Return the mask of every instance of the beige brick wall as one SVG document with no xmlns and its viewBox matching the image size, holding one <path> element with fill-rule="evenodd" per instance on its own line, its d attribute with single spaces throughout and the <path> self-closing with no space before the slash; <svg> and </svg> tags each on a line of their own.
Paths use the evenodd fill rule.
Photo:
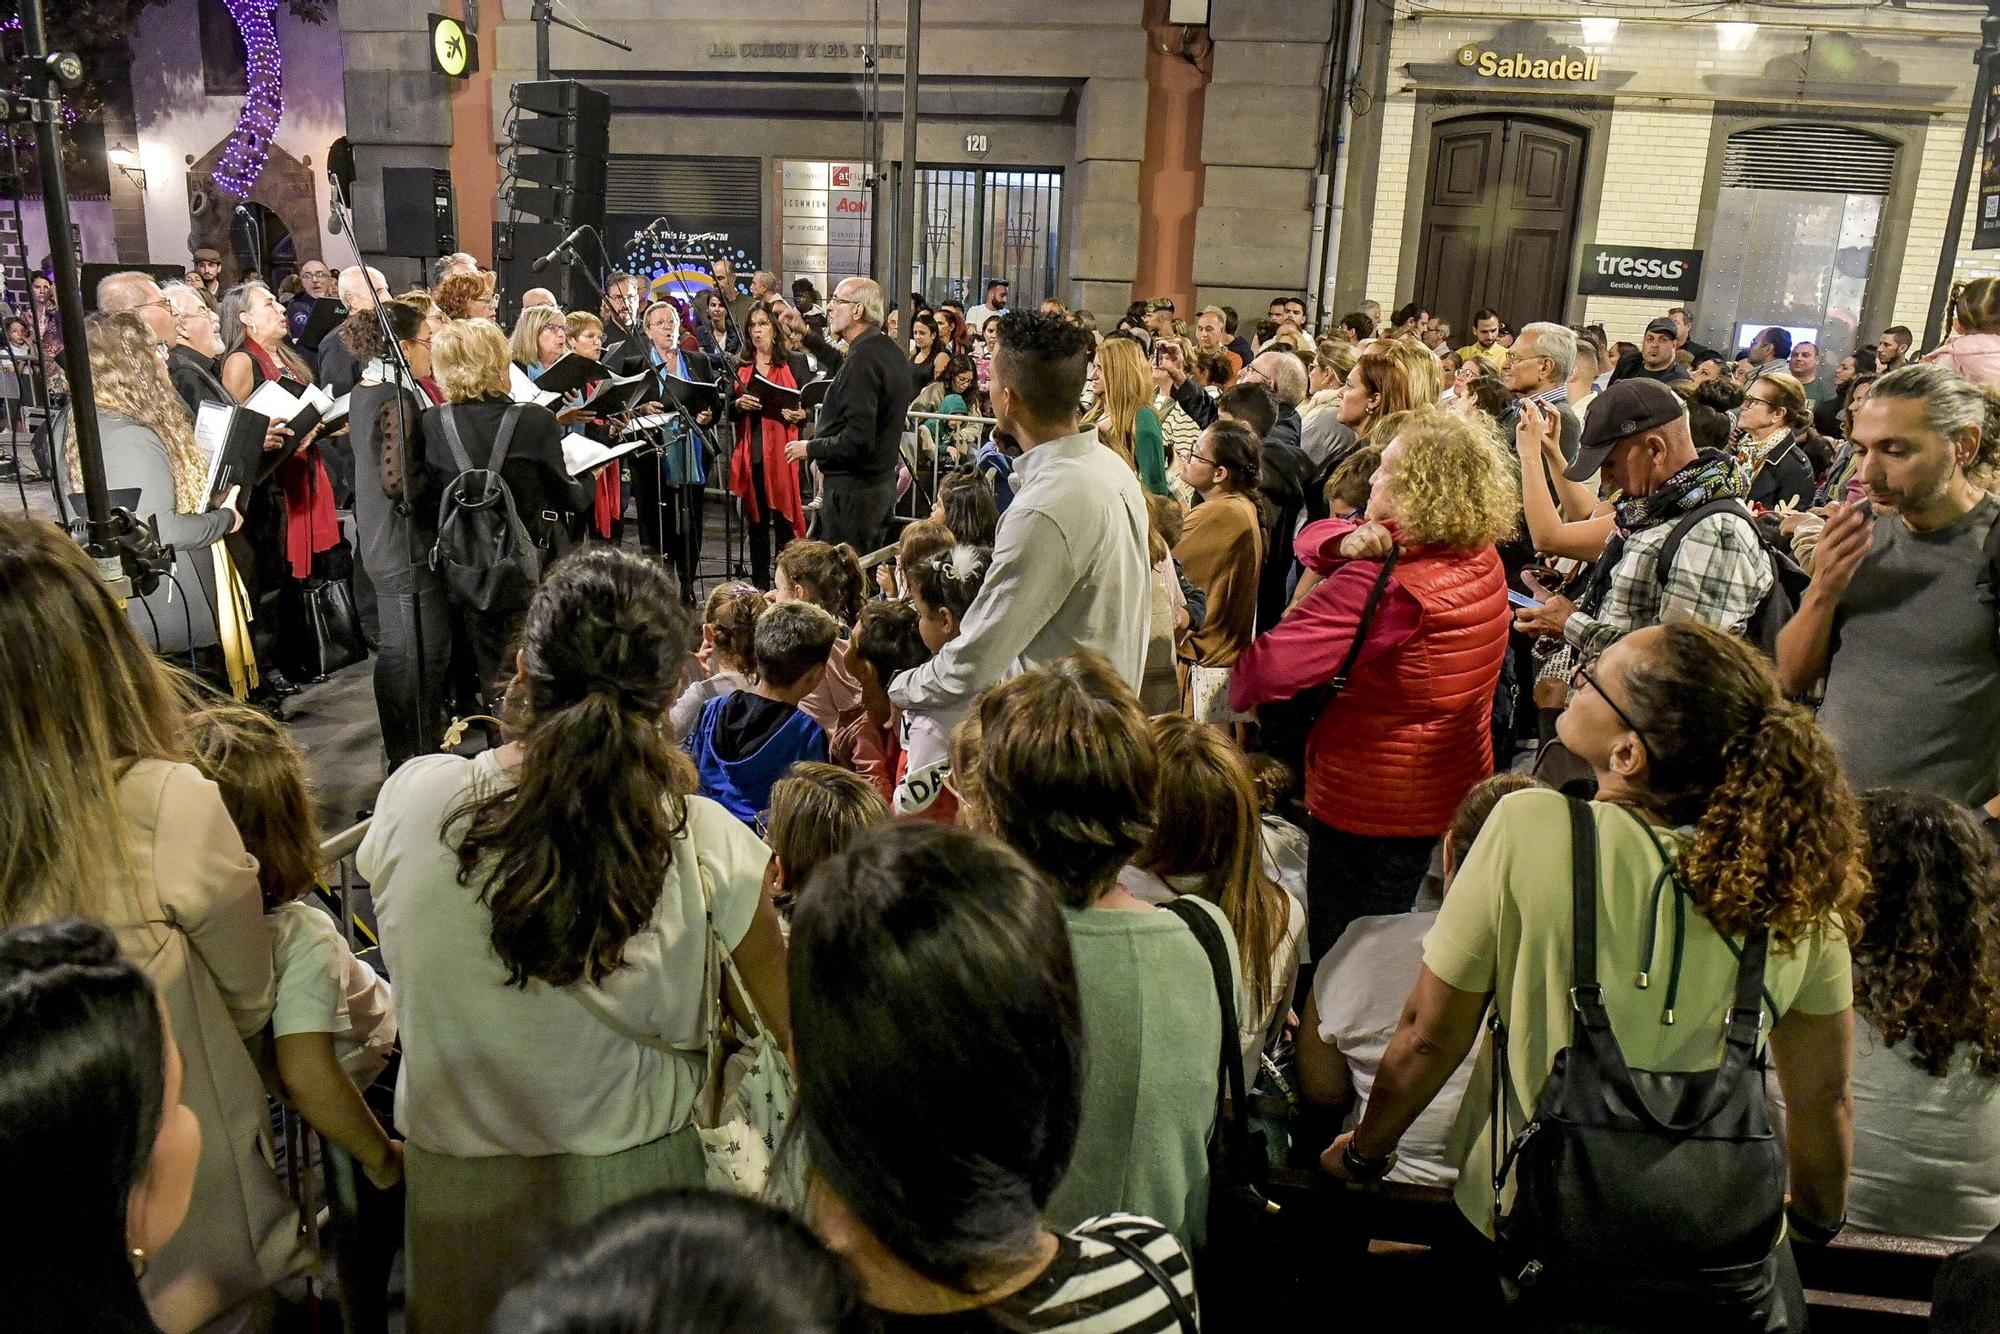
<svg viewBox="0 0 2000 1334">
<path fill-rule="evenodd" d="M 1696 228 L 1712 115 L 1706 108 L 1655 109 L 1625 106 L 1614 111 L 1594 237 L 1578 239 L 1586 243 L 1692 248 L 1696 243 Z M 1660 314 L 1664 303 L 1655 300 L 1595 296 L 1586 299 L 1586 322 L 1602 322 L 1611 340 L 1638 342 L 1646 322 Z"/>
<path fill-rule="evenodd" d="M 1367 264 L 1368 279 L 1366 289 L 1368 296 L 1382 304 L 1386 315 L 1406 298 L 1399 285 L 1400 249 L 1406 202 L 1416 107 L 1414 95 L 1392 97 L 1384 107 L 1380 164 L 1372 208 L 1372 238 Z"/>
<path fill-rule="evenodd" d="M 1925 138 L 1921 173 L 1911 211 L 1908 239 L 1894 306 L 1894 322 L 1918 331 L 1923 336 L 1965 128 L 1964 120 L 1939 119 L 1932 122 Z M 1975 176 L 1972 197 L 1968 198 L 1955 275 L 1961 280 L 1984 276 L 2000 276 L 2000 252 L 1971 250 L 1977 207 Z"/>
</svg>

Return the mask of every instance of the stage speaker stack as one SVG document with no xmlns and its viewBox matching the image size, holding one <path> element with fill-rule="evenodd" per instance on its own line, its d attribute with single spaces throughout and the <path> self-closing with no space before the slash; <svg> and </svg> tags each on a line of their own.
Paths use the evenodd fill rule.
<svg viewBox="0 0 2000 1334">
<path fill-rule="evenodd" d="M 594 300 L 585 281 L 570 283 L 568 267 L 552 266 L 539 275 L 531 272 L 532 261 L 554 249 L 574 229 L 587 223 L 602 232 L 604 226 L 610 104 L 607 94 L 571 80 L 517 82 L 510 95 L 514 111 L 509 136 L 512 180 L 506 199 L 509 219 L 495 223 L 494 254 L 510 313 L 522 292 L 533 286 L 550 286 L 572 308 L 593 308 Z M 594 241 L 579 242 L 584 268 L 594 276 L 597 265 Z"/>
</svg>

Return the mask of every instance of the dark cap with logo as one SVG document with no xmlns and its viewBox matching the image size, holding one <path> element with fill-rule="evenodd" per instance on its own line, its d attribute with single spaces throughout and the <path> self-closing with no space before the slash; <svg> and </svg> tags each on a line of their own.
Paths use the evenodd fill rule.
<svg viewBox="0 0 2000 1334">
<path fill-rule="evenodd" d="M 1629 378 L 1610 385 L 1591 402 L 1581 431 L 1578 457 L 1564 472 L 1569 480 L 1583 482 L 1592 479 L 1617 443 L 1641 432 L 1670 423 L 1684 415 L 1686 409 L 1680 396 L 1661 382 L 1645 378 Z"/>
<path fill-rule="evenodd" d="M 1680 337 L 1679 325 L 1671 317 L 1660 317 L 1653 320 L 1646 326 L 1645 333 L 1650 334 L 1659 333 L 1676 340 Z"/>
</svg>

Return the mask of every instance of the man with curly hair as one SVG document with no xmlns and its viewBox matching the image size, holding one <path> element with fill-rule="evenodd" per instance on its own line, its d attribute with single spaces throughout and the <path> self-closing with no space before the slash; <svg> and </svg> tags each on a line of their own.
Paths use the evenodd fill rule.
<svg viewBox="0 0 2000 1334">
<path fill-rule="evenodd" d="M 1151 598 L 1147 511 L 1136 475 L 1116 452 L 1100 443 L 1096 430 L 1080 428 L 1080 399 L 1094 348 L 1090 335 L 1062 316 L 1011 311 L 1002 317 L 991 379 L 996 436 L 1020 451 L 1012 472 L 1013 498 L 999 527 L 987 580 L 963 617 L 961 633 L 928 662 L 895 678 L 889 696 L 904 711 L 933 712 L 964 701 L 1014 675 L 1083 649 L 1103 653 L 1127 685 L 1136 690 L 1144 678 Z"/>
</svg>

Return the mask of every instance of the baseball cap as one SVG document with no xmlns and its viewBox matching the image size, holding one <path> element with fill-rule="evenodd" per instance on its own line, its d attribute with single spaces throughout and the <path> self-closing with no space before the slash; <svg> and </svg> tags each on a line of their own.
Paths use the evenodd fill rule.
<svg viewBox="0 0 2000 1334">
<path fill-rule="evenodd" d="M 1670 338 L 1679 339 L 1679 328 L 1676 322 L 1670 317 L 1661 317 L 1653 320 L 1646 326 L 1645 333 L 1649 334 L 1658 333 L 1663 334 Z"/>
<path fill-rule="evenodd" d="M 1630 378 L 1611 384 L 1591 402 L 1581 433 L 1577 459 L 1564 471 L 1570 481 L 1583 482 L 1592 479 L 1617 443 L 1635 434 L 1672 422 L 1684 415 L 1685 409 L 1680 396 L 1663 384 L 1649 378 Z"/>
</svg>

